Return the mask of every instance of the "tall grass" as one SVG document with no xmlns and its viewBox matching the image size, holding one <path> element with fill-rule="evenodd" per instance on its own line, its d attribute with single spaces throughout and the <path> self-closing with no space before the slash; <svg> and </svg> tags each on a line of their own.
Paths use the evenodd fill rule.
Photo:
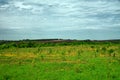
<svg viewBox="0 0 120 80">
<path fill-rule="evenodd" d="M 42 47 L 32 48 L 12 48 L 8 49 L 0 50 L 0 80 L 120 80 L 120 58 L 120 54 L 119 45 L 109 45 L 109 48 L 107 44 L 101 45 L 94 45 L 88 44 L 90 45 L 85 45 L 69 46 L 65 46 L 45 47 L 40 46 Z"/>
</svg>

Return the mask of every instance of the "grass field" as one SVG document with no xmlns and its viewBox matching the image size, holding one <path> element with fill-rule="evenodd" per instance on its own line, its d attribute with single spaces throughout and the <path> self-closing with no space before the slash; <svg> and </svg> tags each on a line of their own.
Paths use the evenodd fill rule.
<svg viewBox="0 0 120 80">
<path fill-rule="evenodd" d="M 109 45 L 107 44 L 101 44 L 103 45 L 97 44 L 94 45 L 90 44 L 85 44 L 87 45 L 63 46 L 44 47 L 28 48 L 15 48 L 1 49 L 0 52 L 0 80 L 120 80 L 120 45 L 118 44 Z"/>
</svg>

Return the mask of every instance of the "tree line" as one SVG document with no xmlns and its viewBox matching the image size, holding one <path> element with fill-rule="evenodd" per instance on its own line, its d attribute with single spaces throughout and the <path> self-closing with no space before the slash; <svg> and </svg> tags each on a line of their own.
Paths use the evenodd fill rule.
<svg viewBox="0 0 120 80">
<path fill-rule="evenodd" d="M 93 45 L 98 44 L 102 45 L 100 44 L 109 44 L 107 45 L 116 44 L 120 44 L 120 40 L 115 41 L 117 40 L 113 41 L 115 40 L 109 41 L 98 41 L 84 40 L 79 41 L 81 40 L 48 40 L 44 41 L 34 40 L 22 40 L 20 41 L 0 41 L 0 49 L 13 48 L 17 47 L 18 48 L 28 48 L 41 47 L 56 46 L 65 46 L 72 45 L 70 46 L 79 45 L 92 44 Z"/>
</svg>

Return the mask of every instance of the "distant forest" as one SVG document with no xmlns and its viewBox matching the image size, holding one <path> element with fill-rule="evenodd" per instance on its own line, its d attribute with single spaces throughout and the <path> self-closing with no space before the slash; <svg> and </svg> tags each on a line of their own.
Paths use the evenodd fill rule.
<svg viewBox="0 0 120 80">
<path fill-rule="evenodd" d="M 70 46 L 78 45 L 91 44 L 95 45 L 96 44 L 101 44 L 99 45 L 103 44 L 101 45 L 106 44 L 110 45 L 115 44 L 120 44 L 120 39 L 112 40 L 77 40 L 63 39 L 41 39 L 31 40 L 28 39 L 24 40 L 15 41 L 9 40 L 0 40 L 0 49 L 15 48 L 27 48 L 42 47 L 57 46 L 65 46 L 72 45 Z"/>
</svg>

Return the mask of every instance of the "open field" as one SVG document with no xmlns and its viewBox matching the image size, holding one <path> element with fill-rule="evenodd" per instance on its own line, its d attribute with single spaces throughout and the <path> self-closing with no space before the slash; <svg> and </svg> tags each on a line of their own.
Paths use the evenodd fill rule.
<svg viewBox="0 0 120 80">
<path fill-rule="evenodd" d="M 54 46 L 45 46 L 21 48 L 15 47 L 0 49 L 0 80 L 120 80 L 120 45 L 118 44 L 114 44 L 110 43 L 112 44 L 88 44 L 74 45 L 70 45 L 58 46 L 60 45 Z"/>
</svg>

